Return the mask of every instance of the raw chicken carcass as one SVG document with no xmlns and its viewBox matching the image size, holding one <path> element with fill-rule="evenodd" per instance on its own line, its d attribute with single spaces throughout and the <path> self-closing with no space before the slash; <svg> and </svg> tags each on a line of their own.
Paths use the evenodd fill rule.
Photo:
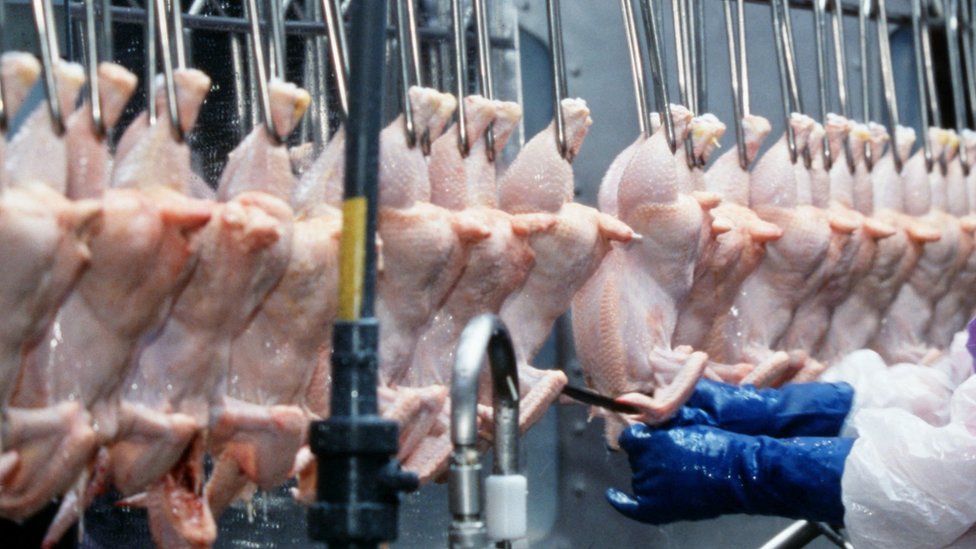
<svg viewBox="0 0 976 549">
<path fill-rule="evenodd" d="M 855 189 L 851 198 L 856 209 L 863 214 L 896 228 L 895 235 L 877 241 L 877 250 L 866 275 L 856 283 L 847 298 L 833 311 L 828 332 L 818 354 L 820 359 L 829 363 L 839 360 L 851 352 L 865 348 L 876 334 L 891 304 L 903 283 L 917 263 L 923 244 L 939 238 L 938 232 L 904 213 L 905 198 L 903 173 L 898 173 L 895 169 L 893 154 L 897 153 L 901 159 L 906 160 L 915 140 L 914 130 L 898 126 L 898 150 L 893 152 L 891 148 L 882 156 L 874 155 L 874 169 L 870 171 L 860 157 L 854 176 Z M 852 132 L 852 146 L 866 138 L 877 142 L 877 137 L 869 134 L 867 128 L 860 126 Z M 843 202 L 847 192 L 834 193 L 834 198 Z M 869 205 L 865 205 L 867 189 L 872 187 Z M 853 151 L 859 158 L 861 148 L 856 146 Z"/>
<path fill-rule="evenodd" d="M 828 330 L 833 309 L 844 301 L 854 286 L 870 270 L 877 248 L 877 240 L 894 235 L 895 227 L 865 216 L 853 208 L 853 201 L 844 199 L 853 196 L 853 178 L 846 161 L 842 156 L 844 143 L 851 129 L 850 121 L 832 114 L 828 118 L 826 131 L 832 155 L 838 169 L 827 173 L 819 147 L 810 146 L 813 156 L 810 177 L 811 184 L 823 174 L 827 176 L 827 189 L 818 182 L 813 184 L 812 200 L 823 198 L 829 201 L 828 214 L 837 219 L 849 219 L 857 228 L 850 234 L 832 231 L 827 255 L 824 261 L 825 276 L 820 287 L 798 306 L 792 322 L 779 343 L 780 348 L 789 351 L 800 350 L 814 355 Z M 808 360 L 808 368 L 798 373 L 793 381 L 812 381 L 823 371 L 823 364 Z M 840 200 L 831 200 L 832 196 L 844 197 Z"/>
<path fill-rule="evenodd" d="M 66 193 L 69 198 L 98 198 L 109 187 L 112 161 L 106 134 L 100 136 L 93 124 L 91 104 L 86 101 L 83 106 L 67 118 L 65 138 L 68 154 Z M 138 83 L 137 77 L 120 65 L 104 62 L 98 66 L 99 92 L 99 102 L 103 128 L 107 131 L 116 125 L 122 112 Z"/>
<path fill-rule="evenodd" d="M 191 232 L 208 221 L 211 206 L 176 195 L 150 194 L 127 189 L 108 191 L 102 200 L 102 218 L 91 228 L 91 264 L 76 283 L 43 342 L 25 357 L 20 377 L 8 411 L 9 451 L 16 452 L 20 462 L 14 474 L 3 478 L 0 494 L 0 515 L 28 517 L 76 484 L 83 490 L 87 479 L 87 467 L 95 457 L 97 445 L 111 442 L 117 434 L 120 385 L 125 378 L 142 336 L 159 326 L 171 303 L 192 268 L 193 250 L 189 241 Z M 59 537 L 61 524 L 52 530 L 52 537 Z M 63 509 L 65 521 L 73 510 Z M 77 501 L 81 494 L 72 494 L 71 501 Z"/>
<path fill-rule="evenodd" d="M 881 327 L 872 345 L 890 365 L 897 362 L 930 363 L 939 353 L 929 345 L 925 337 L 933 316 L 936 303 L 948 292 L 953 276 L 961 269 L 972 250 L 972 239 L 962 239 L 963 230 L 959 219 L 946 212 L 946 181 L 936 160 L 931 170 L 927 170 L 924 150 L 919 150 L 903 167 L 905 190 L 904 212 L 921 220 L 937 230 L 941 236 L 939 240 L 926 245 L 881 323 Z M 937 159 L 944 153 L 949 161 L 954 156 L 957 144 L 944 129 L 929 128 L 933 157 Z"/>
<path fill-rule="evenodd" d="M 617 202 L 621 219 L 644 237 L 627 247 L 617 246 L 611 250 L 595 274 L 577 294 L 573 304 L 575 341 L 587 379 L 596 390 L 638 407 L 643 421 L 660 422 L 669 418 L 687 398 L 705 369 L 707 355 L 684 347 L 672 348 L 671 343 L 678 312 L 691 289 L 703 223 L 708 222 L 704 210 L 718 205 L 719 196 L 709 193 L 698 193 L 694 196 L 679 193 L 673 154 L 663 131 L 659 129 L 635 153 L 620 179 Z M 679 144 L 686 134 L 692 113 L 679 106 L 671 106 Z M 622 422 L 608 418 L 607 443 L 614 446 Z"/>
<path fill-rule="evenodd" d="M 185 194 L 190 194 L 190 184 L 195 177 L 188 162 L 172 162 L 173 158 L 188 159 L 191 154 L 186 140 L 175 140 L 172 126 L 168 122 L 167 96 L 163 79 L 160 75 L 154 84 L 157 90 L 155 108 L 158 122 L 150 126 L 148 114 L 144 112 L 130 124 L 120 139 L 116 151 L 112 177 L 112 186 L 118 188 L 141 188 L 150 180 Z M 207 75 L 195 69 L 180 69 L 173 72 L 178 100 L 177 104 L 182 132 L 184 136 L 190 132 L 194 125 L 203 101 L 210 89 L 211 81 Z"/>
<path fill-rule="evenodd" d="M 966 178 L 960 156 L 947 164 L 945 212 L 959 219 L 962 230 L 960 234 L 961 242 L 960 253 L 965 255 L 964 263 L 950 282 L 949 290 L 936 305 L 926 341 L 939 349 L 948 349 L 952 341 L 953 334 L 964 328 L 971 315 L 973 289 L 976 284 L 976 253 L 973 253 L 973 231 L 976 227 L 976 217 L 971 216 L 969 207 L 970 201 Z M 976 136 L 970 130 L 963 130 L 961 146 L 966 146 L 967 159 L 971 162 L 976 158 Z"/>
<path fill-rule="evenodd" d="M 750 178 L 750 205 L 760 218 L 781 227 L 783 234 L 781 238 L 768 243 L 764 260 L 743 283 L 730 312 L 717 320 L 707 338 L 706 350 L 713 359 L 728 364 L 743 362 L 755 364 L 756 368 L 742 381 L 762 385 L 776 381 L 791 358 L 785 353 L 771 350 L 789 325 L 796 309 L 812 292 L 822 278 L 822 265 L 829 247 L 832 229 L 825 213 L 809 204 L 799 204 L 796 173 L 798 167 L 791 161 L 785 134 L 760 160 Z M 794 113 L 789 122 L 794 132 L 798 152 L 802 151 L 816 122 L 808 117 Z M 802 163 L 802 156 L 798 153 L 796 163 Z"/>
<path fill-rule="evenodd" d="M 4 114 L 8 125 L 13 122 L 29 92 L 40 75 L 41 65 L 33 55 L 23 52 L 5 52 L 0 58 L 0 82 L 2 86 Z M 0 141 L 0 191 L 6 185 L 6 170 L 1 168 L 5 159 L 6 135 L 2 135 Z M 3 128 L 5 133 L 7 128 Z"/>
<path fill-rule="evenodd" d="M 296 212 L 300 214 L 313 214 L 317 209 L 324 208 L 339 209 L 341 205 L 344 190 L 345 132 L 344 127 L 340 126 L 313 163 L 302 175 L 301 179 L 294 192 L 291 202 Z"/>
<path fill-rule="evenodd" d="M 705 175 L 706 189 L 720 196 L 723 202 L 709 212 L 713 218 L 720 219 L 731 226 L 729 231 L 719 235 L 701 258 L 696 268 L 694 282 L 684 305 L 680 309 L 673 339 L 673 345 L 685 345 L 694 348 L 703 348 L 716 315 L 735 314 L 733 306 L 742 282 L 759 264 L 765 255 L 765 243 L 782 237 L 782 229 L 759 218 L 749 207 L 749 172 L 740 166 L 737 150 L 730 150 L 718 158 Z M 767 119 L 750 114 L 742 120 L 747 158 L 751 164 L 770 129 Z M 736 384 L 753 369 L 751 365 L 722 365 L 710 361 L 708 374 Z"/>
<path fill-rule="evenodd" d="M 520 424 L 524 429 L 538 420 L 566 383 L 565 375 L 562 371 L 538 370 L 528 364 L 544 344 L 557 318 L 569 309 L 576 292 L 593 274 L 614 242 L 628 243 L 634 236 L 633 231 L 615 217 L 573 202 L 574 184 L 572 166 L 555 148 L 556 131 L 554 123 L 528 142 L 499 184 L 501 209 L 513 214 L 538 212 L 556 214 L 555 225 L 529 237 L 529 243 L 535 255 L 535 262 L 523 285 L 508 297 L 501 308 L 501 318 L 510 330 L 519 366 L 523 394 L 520 406 Z M 566 124 L 571 156 L 576 154 L 591 123 L 585 102 L 577 99 L 564 99 L 561 106 Z"/>
<path fill-rule="evenodd" d="M 6 145 L 3 165 L 7 186 L 44 183 L 62 194 L 66 192 L 68 168 L 67 145 L 63 135 L 59 135 L 55 130 L 46 101 L 41 101 L 35 108 Z M 80 64 L 58 61 L 53 68 L 62 120 L 64 120 L 74 111 L 76 99 L 84 82 L 84 71 Z M 44 151 L 43 159 L 39 162 L 38 151 Z"/>
</svg>

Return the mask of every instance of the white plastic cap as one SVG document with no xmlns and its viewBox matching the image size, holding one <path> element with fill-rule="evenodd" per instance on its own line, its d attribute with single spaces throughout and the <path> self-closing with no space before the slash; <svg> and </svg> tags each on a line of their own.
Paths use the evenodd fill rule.
<svg viewBox="0 0 976 549">
<path fill-rule="evenodd" d="M 485 520 L 488 538 L 493 541 L 512 540 L 525 537 L 527 533 L 527 478 L 521 475 L 491 475 L 486 479 L 485 490 Z"/>
</svg>

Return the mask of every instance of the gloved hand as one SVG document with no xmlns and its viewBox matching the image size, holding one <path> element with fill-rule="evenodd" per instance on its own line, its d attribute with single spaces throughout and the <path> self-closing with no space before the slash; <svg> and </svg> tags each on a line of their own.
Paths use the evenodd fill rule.
<svg viewBox="0 0 976 549">
<path fill-rule="evenodd" d="M 852 386 L 846 383 L 805 383 L 789 384 L 779 389 L 756 389 L 753 385 L 738 386 L 702 379 L 698 383 L 694 392 L 685 405 L 667 426 L 706 425 L 741 434 L 764 435 L 779 438 L 801 436 L 837 436 L 853 404 L 854 392 Z"/>
<path fill-rule="evenodd" d="M 698 520 L 736 513 L 767 515 L 841 523 L 844 513 L 841 497 L 841 480 L 844 464 L 853 444 L 853 439 L 803 437 L 787 439 L 741 435 L 706 426 L 690 426 L 661 430 L 639 423 L 630 426 L 621 434 L 620 445 L 628 454 L 633 473 L 632 482 L 633 496 L 612 488 L 605 493 L 609 503 L 623 514 L 635 520 L 655 524 L 661 524 L 684 520 Z"/>
</svg>

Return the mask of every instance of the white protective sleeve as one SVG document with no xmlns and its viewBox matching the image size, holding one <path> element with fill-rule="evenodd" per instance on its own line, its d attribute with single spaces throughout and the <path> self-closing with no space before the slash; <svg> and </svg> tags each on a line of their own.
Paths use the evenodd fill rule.
<svg viewBox="0 0 976 549">
<path fill-rule="evenodd" d="M 863 409 L 853 421 L 860 435 L 846 461 L 842 482 L 842 497 L 845 508 L 845 523 L 853 545 L 859 549 L 974 547 L 976 516 L 976 378 L 971 377 L 956 389 L 949 405 L 948 425 L 936 427 L 902 409 Z"/>
</svg>

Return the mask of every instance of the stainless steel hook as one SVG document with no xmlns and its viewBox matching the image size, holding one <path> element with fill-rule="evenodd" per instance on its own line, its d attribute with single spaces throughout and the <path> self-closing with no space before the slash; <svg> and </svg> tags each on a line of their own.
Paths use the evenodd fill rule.
<svg viewBox="0 0 976 549">
<path fill-rule="evenodd" d="M 782 105 L 784 116 L 785 133 L 791 162 L 795 164 L 798 158 L 798 149 L 796 143 L 795 133 L 790 123 L 790 118 L 794 106 L 791 94 L 792 88 L 790 84 L 790 70 L 788 66 L 785 37 L 786 31 L 782 20 L 781 5 L 784 0 L 771 0 L 772 19 L 774 30 L 776 56 L 779 72 Z"/>
<path fill-rule="evenodd" d="M 178 107 L 174 74 L 173 53 L 170 42 L 171 36 L 169 30 L 170 9 L 176 10 L 179 6 L 177 2 L 167 5 L 166 0 L 153 0 L 154 5 L 155 23 L 163 67 L 164 83 L 167 95 L 167 109 L 172 131 L 175 139 L 180 143 L 184 138 Z M 171 17 L 178 18 L 180 14 L 173 13 Z M 149 44 L 149 48 L 154 49 L 156 44 Z"/>
<path fill-rule="evenodd" d="M 449 499 L 452 516 L 449 539 L 451 547 L 484 547 L 487 541 L 481 499 L 482 485 L 480 457 L 477 447 L 478 440 L 477 411 L 479 382 L 486 355 L 490 366 L 493 391 L 494 433 L 494 474 L 513 475 L 518 473 L 519 386 L 516 357 L 508 331 L 496 315 L 484 314 L 471 319 L 459 338 L 451 384 L 451 437 L 453 445 L 449 475 Z"/>
<path fill-rule="evenodd" d="M 419 68 L 419 61 L 415 68 L 412 61 L 413 42 L 410 37 L 414 30 L 410 27 L 407 13 L 408 5 L 412 5 L 412 0 L 395 0 L 397 28 L 397 46 L 400 64 L 401 92 L 401 101 L 404 118 L 404 129 L 408 147 L 412 148 L 418 143 L 416 127 L 413 116 L 412 102 L 410 98 L 409 90 L 412 85 L 420 83 Z"/>
<path fill-rule="evenodd" d="M 620 7 L 624 23 L 625 35 L 627 40 L 628 52 L 631 65 L 631 70 L 638 115 L 638 123 L 641 134 L 646 137 L 650 136 L 652 126 L 648 106 L 649 101 L 644 78 L 644 61 L 636 26 L 631 0 L 620 0 Z"/>
<path fill-rule="evenodd" d="M 672 153 L 676 150 L 677 145 L 675 132 L 668 95 L 662 57 L 658 15 L 650 0 L 641 0 L 641 9 L 650 59 L 650 67 L 657 95 L 661 100 L 661 118 L 668 144 Z"/>
<path fill-rule="evenodd" d="M 740 87 L 739 70 L 739 59 L 737 55 L 737 43 L 735 31 L 735 24 L 731 5 L 734 0 L 724 0 L 723 4 L 725 20 L 725 25 L 727 40 L 727 47 L 729 55 L 730 77 L 736 138 L 737 153 L 740 167 L 744 170 L 749 170 L 749 161 L 746 148 L 743 123 L 744 111 L 743 92 Z M 742 0 L 737 1 L 741 5 Z"/>
<path fill-rule="evenodd" d="M 58 135 L 62 135 L 65 129 L 63 115 L 59 101 L 54 70 L 55 61 L 60 58 L 56 32 L 52 32 L 54 24 L 53 11 L 50 0 L 32 0 L 33 16 L 37 32 L 48 108 L 54 131 Z"/>
<path fill-rule="evenodd" d="M 890 51 L 889 34 L 885 0 L 878 0 L 878 40 L 886 105 L 888 113 L 888 130 L 890 142 L 889 147 L 894 161 L 894 165 L 898 173 L 902 171 L 903 162 L 898 153 L 898 132 L 899 120 L 896 91 L 894 82 L 892 56 Z M 866 146 L 866 151 L 870 151 L 870 147 Z"/>
<path fill-rule="evenodd" d="M 336 85 L 342 119 L 345 120 L 348 116 L 348 64 L 346 38 L 345 32 L 342 22 L 342 13 L 338 4 L 339 0 L 321 0 L 323 12 L 327 28 L 330 58 L 336 78 Z"/>
<path fill-rule="evenodd" d="M 102 117 L 98 76 L 98 55 L 96 23 L 95 18 L 95 0 L 84 0 L 85 18 L 84 30 L 85 38 L 83 44 L 85 52 L 86 72 L 88 96 L 92 126 L 97 136 L 104 136 L 106 132 Z"/>
<path fill-rule="evenodd" d="M 921 134 L 927 171 L 931 171 L 934 165 L 934 160 L 932 148 L 928 133 L 930 122 L 928 107 L 930 91 L 928 85 L 925 49 L 924 42 L 923 19 L 925 15 L 922 7 L 921 0 L 912 0 L 912 9 L 913 47 L 915 59 L 916 76 L 920 101 L 920 117 L 922 130 Z"/>
<path fill-rule="evenodd" d="M 834 47 L 835 70 L 837 77 L 837 91 L 839 108 L 841 116 L 850 119 L 850 114 L 848 104 L 849 92 L 847 74 L 846 47 L 846 40 L 843 21 L 842 0 L 833 0 L 834 10 L 832 20 Z M 849 135 L 844 140 L 844 152 L 849 172 L 853 174 L 856 168 Z"/>
<path fill-rule="evenodd" d="M 827 55 L 826 24 L 826 6 L 827 0 L 814 0 L 813 5 L 817 73 L 818 77 L 819 103 L 819 114 L 822 122 L 826 123 L 829 106 L 829 78 L 826 59 Z M 828 138 L 825 133 L 822 139 L 823 143 L 823 156 L 825 169 L 830 170 L 833 164 L 833 156 L 830 149 Z"/>
<path fill-rule="evenodd" d="M 948 0 L 948 12 L 946 16 L 946 33 L 950 67 L 950 72 L 956 132 L 961 136 L 963 130 L 966 126 L 966 109 L 963 88 L 960 48 L 960 21 L 959 17 L 960 5 L 959 0 Z M 958 154 L 964 173 L 968 176 L 970 168 L 970 163 L 965 146 L 960 146 Z"/>
<path fill-rule="evenodd" d="M 466 157 L 469 153 L 470 149 L 467 137 L 466 109 L 464 103 L 464 98 L 468 92 L 466 70 L 467 72 L 466 45 L 462 9 L 459 0 L 451 0 L 451 9 L 453 40 L 453 55 L 455 78 L 455 88 L 458 106 L 457 107 L 458 146 L 462 156 Z"/>
<path fill-rule="evenodd" d="M 274 143 L 281 143 L 281 138 L 278 133 L 271 115 L 270 97 L 268 87 L 268 72 L 265 66 L 265 60 L 260 21 L 260 17 L 256 0 L 247 0 L 245 5 L 248 19 L 251 27 L 250 31 L 251 35 L 250 45 L 252 50 L 254 61 L 254 66 L 257 76 L 256 81 L 262 115 L 262 120 L 268 135 Z M 269 0 L 273 3 L 278 0 Z"/>
<path fill-rule="evenodd" d="M 680 101 L 689 109 L 696 109 L 696 99 L 694 94 L 693 73 L 691 56 L 690 23 L 688 12 L 688 7 L 685 0 L 672 0 L 672 16 Z M 697 167 L 697 161 L 694 156 L 693 145 L 690 134 L 684 138 L 684 145 L 686 162 L 689 168 Z"/>
<path fill-rule="evenodd" d="M 554 119 L 556 123 L 557 137 L 557 149 L 563 158 L 569 160 L 569 153 L 566 134 L 564 114 L 561 107 L 562 101 L 567 96 L 567 86 L 560 7 L 560 0 L 547 0 L 547 8 L 548 30 L 552 61 Z"/>
<path fill-rule="evenodd" d="M 485 0 L 473 0 L 476 33 L 478 48 L 479 78 L 481 95 L 488 99 L 494 99 L 492 74 L 490 60 L 491 51 L 490 46 L 487 13 Z M 495 160 L 495 145 L 493 124 L 489 124 L 485 132 L 486 154 L 490 162 Z"/>
</svg>

